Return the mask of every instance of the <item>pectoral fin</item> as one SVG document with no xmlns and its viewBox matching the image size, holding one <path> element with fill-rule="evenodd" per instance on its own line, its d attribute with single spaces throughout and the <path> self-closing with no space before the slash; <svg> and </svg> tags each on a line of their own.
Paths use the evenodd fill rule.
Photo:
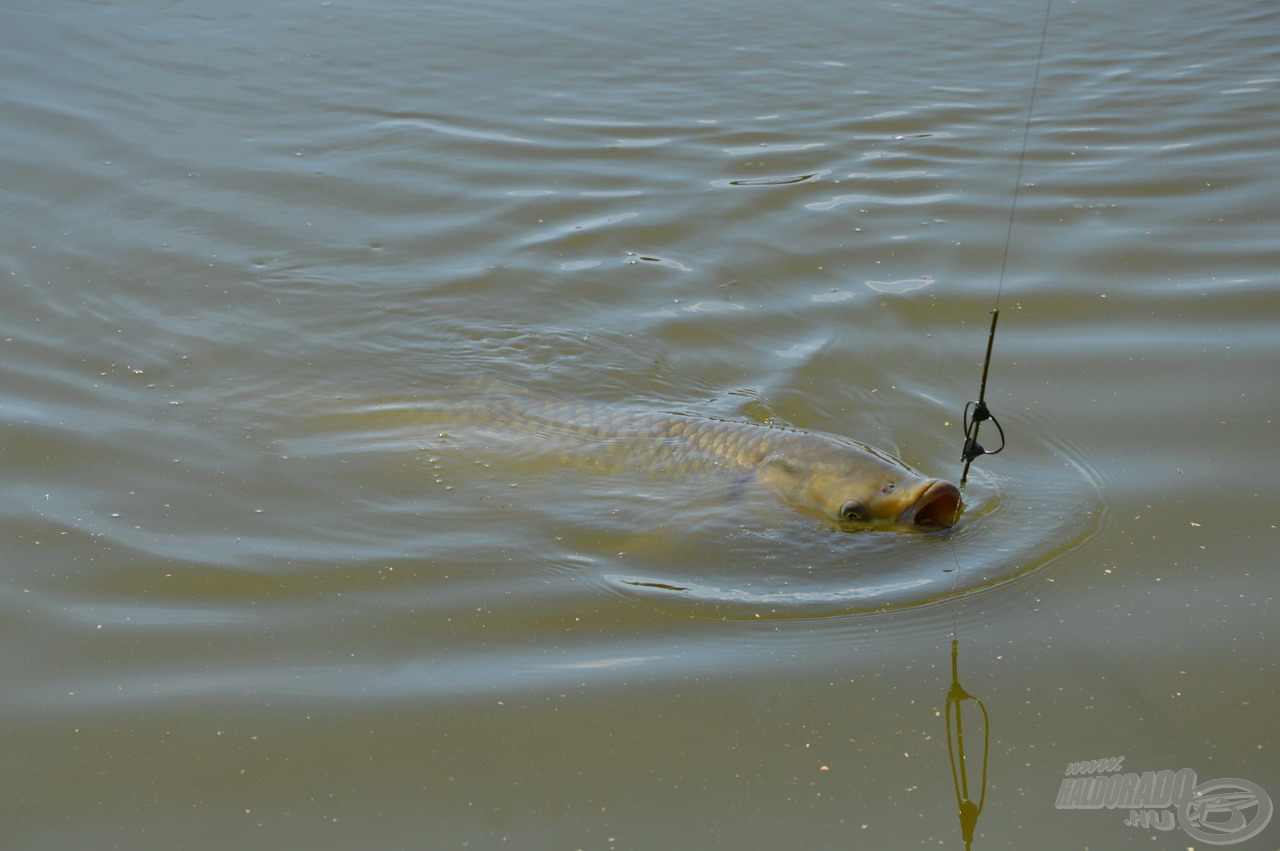
<svg viewBox="0 0 1280 851">
<path fill-rule="evenodd" d="M 774 457 L 765 458 L 756 470 L 755 475 L 756 480 L 782 492 L 789 492 L 795 490 L 801 479 L 801 473 L 796 467 L 786 460 Z"/>
</svg>

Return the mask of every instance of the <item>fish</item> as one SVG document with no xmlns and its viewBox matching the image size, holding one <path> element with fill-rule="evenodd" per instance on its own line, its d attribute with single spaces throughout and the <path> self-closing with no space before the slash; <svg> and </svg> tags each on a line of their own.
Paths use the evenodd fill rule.
<svg viewBox="0 0 1280 851">
<path fill-rule="evenodd" d="M 951 529 L 963 511 L 962 494 L 953 483 L 925 475 L 883 450 L 842 436 L 784 426 L 628 405 L 520 395 L 464 401 L 399 402 L 369 406 L 359 415 L 410 428 L 448 423 L 463 427 L 479 427 L 506 438 L 534 444 L 595 466 L 685 474 L 714 472 L 763 483 L 791 505 L 843 529 L 881 528 L 922 532 Z"/>
</svg>

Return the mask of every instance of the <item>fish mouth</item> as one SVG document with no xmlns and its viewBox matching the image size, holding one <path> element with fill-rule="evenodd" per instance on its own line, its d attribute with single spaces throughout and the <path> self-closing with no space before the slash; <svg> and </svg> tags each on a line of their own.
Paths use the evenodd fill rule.
<svg viewBox="0 0 1280 851">
<path fill-rule="evenodd" d="M 924 489 L 913 504 L 907 508 L 899 518 L 900 523 L 924 530 L 934 530 L 951 528 L 958 518 L 962 507 L 961 495 L 957 487 L 949 482 L 934 479 Z"/>
</svg>

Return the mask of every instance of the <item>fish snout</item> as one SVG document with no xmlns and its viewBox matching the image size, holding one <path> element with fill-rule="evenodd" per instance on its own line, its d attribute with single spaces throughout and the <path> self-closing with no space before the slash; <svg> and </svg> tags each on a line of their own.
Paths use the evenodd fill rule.
<svg viewBox="0 0 1280 851">
<path fill-rule="evenodd" d="M 933 480 L 925 486 L 916 499 L 902 514 L 899 519 L 900 523 L 928 531 L 953 527 L 961 512 L 962 504 L 960 492 L 954 484 L 941 480 Z"/>
</svg>

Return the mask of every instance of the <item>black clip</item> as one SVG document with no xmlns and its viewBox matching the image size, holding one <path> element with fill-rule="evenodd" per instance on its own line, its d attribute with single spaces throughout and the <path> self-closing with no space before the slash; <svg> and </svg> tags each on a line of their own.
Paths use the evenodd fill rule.
<svg viewBox="0 0 1280 851">
<path fill-rule="evenodd" d="M 1005 448 L 1005 439 L 1003 431 L 998 421 L 990 412 L 985 402 L 980 399 L 966 404 L 964 415 L 965 441 L 962 453 L 962 461 L 967 463 L 984 454 L 995 455 Z M 977 442 L 977 436 L 980 423 L 990 420 L 999 432 L 1001 443 L 996 450 L 987 450 Z"/>
</svg>

